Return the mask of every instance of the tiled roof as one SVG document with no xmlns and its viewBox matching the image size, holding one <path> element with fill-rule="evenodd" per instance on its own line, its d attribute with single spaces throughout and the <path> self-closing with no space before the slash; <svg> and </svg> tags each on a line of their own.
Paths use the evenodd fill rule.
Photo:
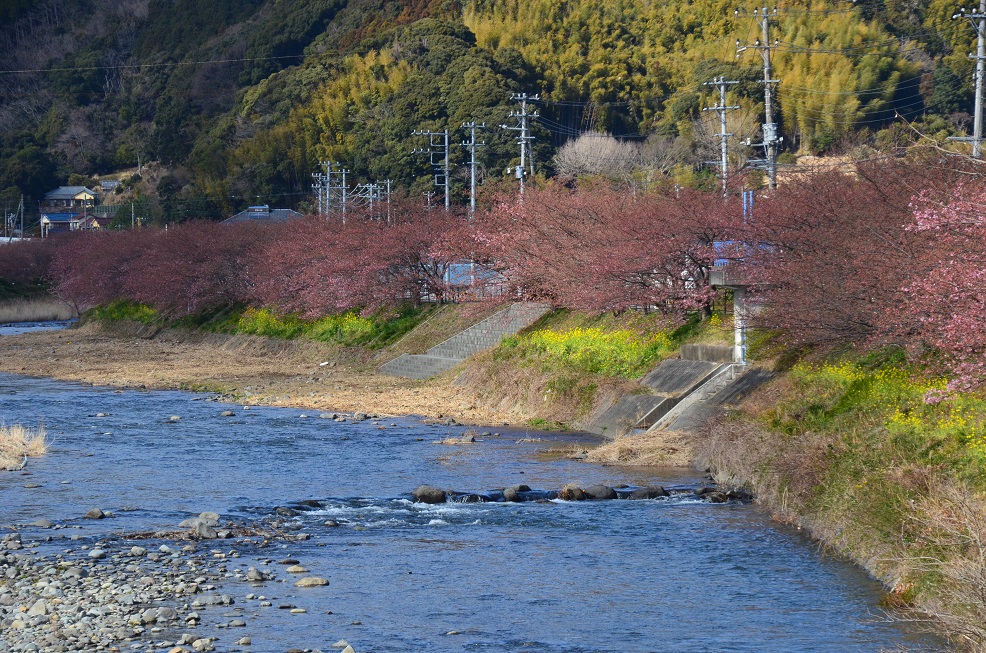
<svg viewBox="0 0 986 653">
<path fill-rule="evenodd" d="M 96 193 L 84 186 L 62 186 L 55 190 L 49 192 L 45 194 L 45 201 L 56 200 L 66 200 L 73 199 L 78 195 L 82 193 L 87 193 L 95 197 Z"/>
</svg>

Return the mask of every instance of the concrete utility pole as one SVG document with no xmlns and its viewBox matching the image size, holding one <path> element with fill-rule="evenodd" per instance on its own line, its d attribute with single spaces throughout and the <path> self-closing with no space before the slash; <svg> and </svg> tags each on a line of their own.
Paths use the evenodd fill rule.
<svg viewBox="0 0 986 653">
<path fill-rule="evenodd" d="M 773 87 L 780 81 L 771 78 L 771 47 L 769 34 L 770 18 L 777 18 L 777 8 L 770 11 L 765 7 L 761 9 L 754 9 L 753 15 L 761 28 L 763 38 L 758 38 L 753 45 L 744 46 L 737 40 L 737 56 L 749 49 L 758 50 L 763 58 L 764 78 L 761 82 L 764 86 L 765 122 L 762 126 L 763 140 L 762 145 L 766 151 L 766 159 L 764 163 L 767 172 L 770 189 L 776 189 L 777 185 L 776 179 L 778 147 L 781 141 L 773 113 Z M 737 16 L 740 10 L 736 10 Z"/>
<path fill-rule="evenodd" d="M 347 194 L 346 177 L 349 171 L 343 168 L 341 163 L 329 161 L 320 161 L 319 166 L 323 172 L 313 173 L 312 176 L 315 181 L 312 187 L 316 191 L 318 202 L 318 211 L 320 216 L 329 217 L 332 213 L 334 205 L 338 204 L 342 215 L 342 222 L 345 223 L 346 215 Z"/>
<path fill-rule="evenodd" d="M 428 148 L 413 148 L 412 153 L 429 155 L 429 161 L 433 171 L 436 171 L 434 185 L 444 189 L 444 205 L 447 212 L 450 207 L 450 186 L 449 182 L 450 174 L 449 130 L 447 128 L 440 132 L 414 130 L 411 134 L 417 136 L 423 135 L 429 138 Z"/>
<path fill-rule="evenodd" d="M 470 152 L 470 218 L 475 214 L 476 202 L 476 151 L 478 147 L 485 146 L 485 142 L 477 142 L 476 137 L 476 133 L 477 129 L 485 129 L 485 123 L 479 124 L 472 122 L 462 123 L 462 128 L 470 130 L 470 140 L 461 142 L 461 146 L 468 148 Z"/>
<path fill-rule="evenodd" d="M 983 107 L 984 73 L 986 73 L 986 0 L 980 0 L 978 11 L 974 10 L 970 13 L 963 6 L 958 13 L 953 15 L 951 19 L 965 18 L 969 19 L 977 33 L 977 51 L 975 55 L 969 53 L 969 58 L 976 60 L 975 79 L 974 124 L 973 137 L 957 137 L 950 140 L 972 142 L 972 157 L 977 158 L 982 158 L 983 126 Z"/>
<path fill-rule="evenodd" d="M 720 161 L 719 165 L 723 194 L 727 195 L 728 185 L 728 137 L 734 135 L 727 132 L 727 110 L 740 109 L 738 105 L 726 106 L 726 95 L 727 85 L 737 84 L 737 81 L 725 81 L 724 77 L 720 76 L 712 81 L 703 84 L 707 86 L 712 85 L 718 86 L 720 95 L 719 104 L 703 109 L 703 111 L 716 111 L 720 120 Z"/>
<path fill-rule="evenodd" d="M 536 111 L 529 113 L 527 103 L 539 101 L 541 97 L 537 94 L 529 96 L 525 93 L 521 94 L 514 93 L 510 96 L 511 101 L 520 102 L 520 111 L 511 111 L 508 117 L 517 118 L 517 126 L 501 125 L 503 129 L 520 132 L 516 141 L 520 147 L 520 164 L 514 168 L 514 175 L 519 181 L 521 195 L 524 191 L 524 176 L 528 174 L 533 178 L 534 172 L 534 167 L 532 143 L 535 139 L 530 132 L 529 119 L 538 117 L 540 113 Z M 528 158 L 529 160 L 529 173 L 528 170 Z"/>
</svg>

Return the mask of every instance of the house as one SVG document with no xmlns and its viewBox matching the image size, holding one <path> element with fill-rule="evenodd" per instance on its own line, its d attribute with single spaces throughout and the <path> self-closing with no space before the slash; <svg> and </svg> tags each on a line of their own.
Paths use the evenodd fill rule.
<svg viewBox="0 0 986 653">
<path fill-rule="evenodd" d="M 53 210 L 64 209 L 78 209 L 78 212 L 82 212 L 86 208 L 91 208 L 96 205 L 98 197 L 97 193 L 83 186 L 62 186 L 55 190 L 46 193 L 42 205 L 42 209 L 49 208 Z"/>
<path fill-rule="evenodd" d="M 90 215 L 96 207 L 98 196 L 95 192 L 83 186 L 63 186 L 45 194 L 44 200 L 41 204 L 41 225 L 42 237 L 46 237 L 50 234 L 93 227 L 89 219 Z"/>
<path fill-rule="evenodd" d="M 223 221 L 223 223 L 235 223 L 251 221 L 278 222 L 284 222 L 291 219 L 303 217 L 303 214 L 290 209 L 272 209 L 265 205 L 252 206 Z"/>
</svg>

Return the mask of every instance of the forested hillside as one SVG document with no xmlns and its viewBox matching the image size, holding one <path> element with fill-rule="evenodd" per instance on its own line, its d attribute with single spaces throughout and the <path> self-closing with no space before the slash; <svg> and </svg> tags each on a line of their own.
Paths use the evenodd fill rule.
<svg viewBox="0 0 986 653">
<path fill-rule="evenodd" d="M 469 120 L 487 124 L 478 153 L 481 181 L 508 183 L 503 170 L 517 160 L 516 133 L 500 129 L 515 108 L 511 93 L 541 94 L 534 130 L 536 170 L 543 175 L 553 174 L 553 156 L 564 142 L 585 132 L 614 134 L 620 141 L 639 143 L 637 166 L 647 168 L 647 181 L 694 168 L 709 156 L 714 89 L 704 84 L 719 75 L 740 82 L 730 88 L 730 103 L 742 107 L 729 115 L 737 157 L 758 155 L 739 146 L 741 137 L 757 141 L 763 108 L 761 58 L 754 49 L 737 56 L 737 42 L 753 43 L 760 33 L 752 8 L 713 0 L 684 1 L 438 0 L 50 0 L 3 3 L 0 55 L 0 203 L 14 205 L 22 192 L 32 202 L 61 182 L 89 183 L 93 176 L 117 173 L 124 181 L 121 191 L 149 216 L 161 221 L 224 217 L 252 202 L 311 209 L 311 176 L 321 158 L 344 161 L 354 182 L 386 178 L 412 196 L 433 188 L 427 157 L 411 151 L 427 144 L 411 131 L 453 129 L 453 160 L 461 163 L 467 157 L 460 125 Z M 867 0 L 855 4 L 796 0 L 779 7 L 770 33 L 784 151 L 795 153 L 828 153 L 862 145 L 878 149 L 893 148 L 916 133 L 896 116 L 935 136 L 964 133 L 970 124 L 973 30 L 967 21 L 949 19 L 957 7 L 946 1 Z M 457 165 L 452 175 L 456 201 L 465 201 L 467 170 Z"/>
</svg>

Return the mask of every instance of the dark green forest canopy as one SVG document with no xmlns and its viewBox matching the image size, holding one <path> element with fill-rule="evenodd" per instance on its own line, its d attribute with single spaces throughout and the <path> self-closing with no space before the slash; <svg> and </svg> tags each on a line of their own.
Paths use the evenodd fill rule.
<svg viewBox="0 0 986 653">
<path fill-rule="evenodd" d="M 26 194 L 33 201 L 54 185 L 158 162 L 165 173 L 153 179 L 132 179 L 134 197 L 162 220 L 225 216 L 249 203 L 311 208 L 311 176 L 321 159 L 344 161 L 355 180 L 390 179 L 413 195 L 433 188 L 428 158 L 411 152 L 427 144 L 411 131 L 452 129 L 452 160 L 464 162 L 462 122 L 486 123 L 479 152 L 480 180 L 503 180 L 505 168 L 517 162 L 516 133 L 500 129 L 516 108 L 512 93 L 540 94 L 534 158 L 540 174 L 551 174 L 552 156 L 561 144 L 583 132 L 607 132 L 636 143 L 655 137 L 685 142 L 685 165 L 700 161 L 715 91 L 704 83 L 720 75 L 740 83 L 730 87 L 736 131 L 756 138 L 763 109 L 761 59 L 753 50 L 737 57 L 736 40 L 751 44 L 760 34 L 753 17 L 720 0 L 686 2 L 553 0 L 295 0 L 50 0 L 6 2 L 0 10 L 5 26 L 0 43 L 0 201 Z M 863 0 L 857 4 L 801 1 L 784 4 L 770 23 L 780 127 L 789 152 L 827 153 L 851 142 L 877 148 L 895 145 L 905 130 L 896 125 L 898 114 L 935 136 L 964 133 L 970 123 L 973 31 L 967 21 L 951 20 L 954 6 L 943 1 Z M 452 182 L 457 202 L 465 199 L 466 173 L 455 165 Z"/>
</svg>

